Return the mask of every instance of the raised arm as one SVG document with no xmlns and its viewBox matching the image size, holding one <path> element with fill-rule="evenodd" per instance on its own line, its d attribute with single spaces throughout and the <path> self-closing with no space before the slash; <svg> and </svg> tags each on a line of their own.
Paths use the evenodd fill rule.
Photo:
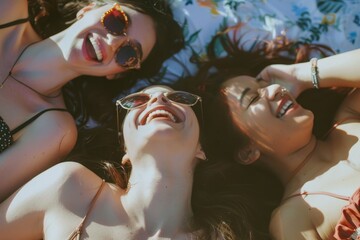
<svg viewBox="0 0 360 240">
<path fill-rule="evenodd" d="M 360 49 L 359 49 L 316 60 L 317 62 L 308 62 L 289 65 L 277 64 L 266 67 L 258 76 L 270 83 L 278 83 L 287 87 L 296 97 L 304 90 L 314 87 L 313 82 L 313 77 L 316 77 L 318 81 L 318 85 L 320 88 L 335 87 L 351 87 L 360 88 L 360 69 L 359 65 L 360 57 Z M 316 76 L 312 76 L 315 70 Z"/>
</svg>

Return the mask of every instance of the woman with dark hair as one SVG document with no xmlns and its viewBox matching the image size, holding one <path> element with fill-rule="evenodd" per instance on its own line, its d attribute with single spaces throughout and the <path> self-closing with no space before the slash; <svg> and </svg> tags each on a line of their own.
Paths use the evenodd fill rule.
<svg viewBox="0 0 360 240">
<path fill-rule="evenodd" d="M 286 65 L 280 63 L 289 63 L 289 60 L 279 58 L 277 62 L 260 54 L 249 57 L 242 64 L 234 58 L 229 60 L 223 71 L 219 70 L 215 77 L 206 81 L 205 88 L 217 91 L 217 97 L 214 101 L 216 106 L 208 107 L 206 117 L 210 119 L 206 137 L 210 149 L 228 151 L 244 169 L 250 167 L 271 172 L 281 181 L 284 188 L 281 203 L 274 211 L 270 223 L 270 232 L 273 239 L 359 239 L 360 219 L 360 198 L 359 185 L 360 179 L 358 138 L 360 113 L 359 104 L 359 72 L 356 64 L 360 55 L 359 49 L 354 51 L 319 59 L 313 58 L 308 62 Z M 326 122 L 333 124 L 322 132 L 320 137 L 314 136 L 314 113 L 304 107 L 296 101 L 300 93 L 310 89 L 321 96 L 320 88 L 328 89 L 334 87 L 349 88 L 353 91 L 342 92 L 335 106 L 326 106 L 323 110 L 332 109 L 327 116 L 332 118 Z M 262 60 L 267 65 L 278 63 L 262 70 L 248 71 Z M 230 62 L 238 65 L 237 74 L 232 73 L 228 67 Z M 331 101 L 328 95 L 325 101 Z M 313 101 L 310 106 L 319 103 Z M 216 133 L 210 129 L 217 129 Z"/>
<path fill-rule="evenodd" d="M 84 166 L 74 162 L 63 162 L 43 172 L 31 180 L 0 205 L 0 233 L 3 239 L 79 239 L 84 237 L 94 239 L 223 239 L 231 240 L 242 239 L 266 239 L 253 220 L 256 216 L 249 215 L 249 208 L 255 207 L 252 202 L 261 196 L 263 188 L 258 188 L 251 194 L 244 190 L 251 188 L 237 171 L 238 164 L 230 161 L 226 162 L 215 161 L 206 157 L 207 150 L 202 148 L 202 121 L 199 121 L 201 114 L 201 98 L 194 94 L 182 91 L 175 91 L 165 86 L 151 86 L 140 92 L 132 94 L 117 101 L 118 106 L 127 114 L 122 122 L 121 134 L 124 145 L 124 155 L 118 159 L 119 171 L 111 167 L 108 168 L 112 177 L 113 183 L 107 182 Z M 259 212 L 263 210 L 260 205 Z"/>
<path fill-rule="evenodd" d="M 76 125 L 69 111 L 77 118 L 80 114 L 73 112 L 85 107 L 86 102 L 73 101 L 78 95 L 82 96 L 82 91 L 87 91 L 77 85 L 63 94 L 62 87 L 71 80 L 82 75 L 96 76 L 97 85 L 106 85 L 103 77 L 113 79 L 120 73 L 130 72 L 129 81 L 131 77 L 152 75 L 159 70 L 162 61 L 181 48 L 181 29 L 174 21 L 167 5 L 161 6 L 163 1 L 140 1 L 49 1 L 22 1 L 1 1 L 0 6 L 4 14 L 0 16 L 0 56 L 5 59 L 0 66 L 0 135 L 0 175 L 7 177 L 0 184 L 0 202 L 32 177 L 63 159 L 73 149 L 77 136 Z M 57 19 L 44 27 L 45 19 Z M 127 75 L 121 77 L 126 81 Z"/>
</svg>

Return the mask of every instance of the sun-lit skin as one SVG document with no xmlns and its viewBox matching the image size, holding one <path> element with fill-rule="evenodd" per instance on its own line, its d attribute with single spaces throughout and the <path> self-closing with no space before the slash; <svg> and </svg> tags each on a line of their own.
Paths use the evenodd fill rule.
<svg viewBox="0 0 360 240">
<path fill-rule="evenodd" d="M 288 92 L 281 93 L 282 89 L 279 85 L 272 85 L 262 88 L 255 78 L 247 76 L 240 76 L 227 80 L 222 87 L 222 95 L 230 108 L 233 121 L 238 128 L 248 136 L 255 143 L 261 148 L 261 151 L 275 156 L 277 155 L 281 156 L 293 151 L 304 146 L 310 140 L 313 126 L 313 113 L 301 107 L 291 96 Z M 278 116 L 281 108 L 287 102 L 292 104 L 287 110 L 283 116 Z"/>
<path fill-rule="evenodd" d="M 143 53 L 142 62 L 146 59 L 155 44 L 156 39 L 154 22 L 150 16 L 138 12 L 126 6 L 121 7 L 128 17 L 129 21 L 129 25 L 126 31 L 126 35 L 119 36 L 115 36 L 109 33 L 103 26 L 101 22 L 101 18 L 105 12 L 112 8 L 113 4 L 107 4 L 103 6 L 94 6 L 83 13 L 82 17 L 65 31 L 71 31 L 72 34 L 66 34 L 60 33 L 50 37 L 60 48 L 64 58 L 73 71 L 77 72 L 83 75 L 108 76 L 127 70 L 120 66 L 115 62 L 114 55 L 119 46 L 128 40 L 136 42 L 140 45 Z M 103 61 L 94 61 L 87 56 L 84 46 L 88 35 L 91 34 L 96 43 L 99 45 L 103 57 Z"/>
<path fill-rule="evenodd" d="M 173 90 L 167 87 L 153 86 L 143 90 L 151 95 L 149 102 L 143 106 L 130 110 L 124 120 L 123 134 L 126 144 L 126 153 L 123 157 L 123 162 L 129 161 L 132 167 L 127 189 L 121 189 L 110 183 L 105 183 L 104 187 L 86 220 L 81 238 L 88 236 L 98 239 L 190 239 L 193 231 L 192 224 L 193 213 L 192 206 L 192 195 L 195 167 L 202 160 L 207 159 L 199 144 L 199 123 L 191 107 L 170 102 L 165 98 L 164 93 Z M 7 239 L 24 239 L 31 235 L 35 239 L 66 239 L 74 230 L 88 210 L 92 200 L 100 186 L 102 179 L 85 167 L 75 162 L 64 162 L 44 172 L 30 182 L 0 207 L 0 213 L 7 218 L 0 222 L 0 230 Z M 140 125 L 142 116 L 147 116 L 152 110 L 160 108 L 176 115 L 176 120 L 169 118 L 169 114 L 160 114 Z M 23 223 L 26 227 L 24 231 L 18 232 L 16 225 Z M 50 197 L 41 197 L 45 191 Z M 60 223 L 60 229 L 54 222 Z M 71 201 L 76 196 L 77 201 Z"/>
<path fill-rule="evenodd" d="M 163 155 L 178 156 L 186 157 L 183 155 L 186 153 L 191 156 L 200 149 L 199 138 L 199 125 L 197 117 L 191 107 L 171 102 L 166 99 L 163 94 L 173 90 L 170 88 L 162 86 L 152 86 L 145 89 L 143 92 L 151 94 L 151 98 L 146 105 L 132 110 L 125 117 L 123 126 L 126 150 L 131 159 L 134 159 L 133 153 L 142 154 L 141 148 L 148 154 L 150 148 L 152 152 L 162 152 Z M 150 113 L 159 109 L 170 112 L 176 118 L 175 122 L 166 114 L 155 117 L 150 120 L 146 120 Z"/>
</svg>

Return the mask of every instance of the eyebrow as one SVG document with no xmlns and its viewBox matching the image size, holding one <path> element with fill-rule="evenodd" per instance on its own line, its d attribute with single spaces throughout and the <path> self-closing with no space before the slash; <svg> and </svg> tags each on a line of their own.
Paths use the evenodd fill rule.
<svg viewBox="0 0 360 240">
<path fill-rule="evenodd" d="M 248 87 L 243 90 L 245 91 L 243 91 L 238 99 L 238 100 L 240 103 L 241 106 L 242 104 L 242 100 L 243 102 L 244 97 L 248 91 L 249 92 L 251 89 Z"/>
</svg>

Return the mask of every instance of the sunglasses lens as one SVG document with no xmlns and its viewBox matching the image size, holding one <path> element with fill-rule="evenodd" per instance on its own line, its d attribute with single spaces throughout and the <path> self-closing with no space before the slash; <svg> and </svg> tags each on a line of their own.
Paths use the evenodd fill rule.
<svg viewBox="0 0 360 240">
<path fill-rule="evenodd" d="M 116 56 L 115 54 L 115 59 L 118 64 L 124 68 L 128 69 L 132 68 L 136 68 L 140 67 L 139 62 L 140 64 L 140 60 L 139 58 L 141 54 L 138 53 L 139 50 L 131 44 L 130 43 L 126 43 L 126 44 L 120 47 L 117 51 Z"/>
<path fill-rule="evenodd" d="M 189 93 L 185 92 L 170 92 L 166 97 L 172 101 L 179 103 L 188 105 L 192 105 L 195 104 L 198 99 L 197 97 Z"/>
<path fill-rule="evenodd" d="M 150 99 L 150 96 L 146 94 L 136 94 L 125 97 L 121 100 L 120 101 L 122 107 L 126 109 L 130 109 L 135 108 L 142 105 L 147 103 Z"/>
<path fill-rule="evenodd" d="M 125 14 L 121 9 L 120 6 L 117 5 L 103 15 L 102 22 L 104 26 L 108 32 L 114 35 L 123 35 L 127 27 L 128 22 L 127 18 Z"/>
</svg>

